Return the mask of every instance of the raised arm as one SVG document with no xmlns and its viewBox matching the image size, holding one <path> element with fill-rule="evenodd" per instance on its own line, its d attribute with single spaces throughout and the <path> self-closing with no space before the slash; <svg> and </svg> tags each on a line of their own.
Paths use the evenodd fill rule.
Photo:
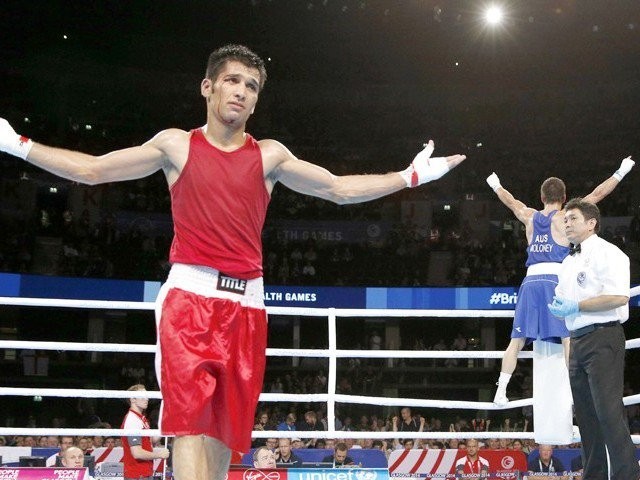
<svg viewBox="0 0 640 480">
<path fill-rule="evenodd" d="M 18 135 L 6 120 L 0 118 L 0 150 L 17 156 L 51 173 L 70 180 L 91 185 L 101 183 L 142 178 L 170 165 L 166 153 L 176 141 L 178 136 L 186 133 L 179 130 L 168 130 L 161 132 L 149 141 L 142 145 L 115 151 L 101 156 L 96 156 L 74 151 L 51 147 L 36 143 L 25 137 Z"/>
<path fill-rule="evenodd" d="M 260 142 L 265 168 L 266 178 L 271 187 L 278 182 L 298 192 L 318 197 L 340 204 L 344 204 L 364 202 L 385 196 L 407 187 L 414 187 L 438 179 L 466 159 L 465 155 L 454 155 L 447 157 L 429 158 L 434 148 L 431 140 L 405 171 L 382 174 L 336 176 L 324 168 L 297 158 L 281 144 L 272 140 L 265 140 Z"/>
<path fill-rule="evenodd" d="M 636 163 L 631 159 L 631 155 L 623 159 L 617 171 L 610 177 L 600 184 L 589 194 L 583 198 L 585 201 L 596 204 L 610 194 L 617 186 L 624 177 L 633 167 Z"/>
<path fill-rule="evenodd" d="M 501 186 L 499 178 L 494 171 L 486 180 L 489 185 L 494 191 L 502 203 L 513 212 L 517 219 L 524 224 L 528 222 L 535 212 L 535 209 L 529 207 L 519 200 L 514 197 L 511 193 Z"/>
</svg>

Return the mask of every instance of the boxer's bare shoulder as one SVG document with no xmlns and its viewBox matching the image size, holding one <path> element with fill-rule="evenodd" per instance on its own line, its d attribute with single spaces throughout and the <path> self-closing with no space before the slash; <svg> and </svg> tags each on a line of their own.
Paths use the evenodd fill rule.
<svg viewBox="0 0 640 480">
<path fill-rule="evenodd" d="M 183 169 L 187 161 L 189 151 L 190 139 L 190 132 L 175 128 L 171 128 L 162 131 L 157 134 L 150 140 L 143 145 L 153 147 L 159 152 L 162 157 L 162 168 L 170 186 L 176 181 Z"/>
</svg>

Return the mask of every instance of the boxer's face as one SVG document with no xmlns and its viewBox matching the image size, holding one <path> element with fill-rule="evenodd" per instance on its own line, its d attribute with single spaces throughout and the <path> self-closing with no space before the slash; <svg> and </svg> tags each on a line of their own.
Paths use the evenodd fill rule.
<svg viewBox="0 0 640 480">
<path fill-rule="evenodd" d="M 257 69 L 243 64 L 237 61 L 229 60 L 225 65 L 215 80 L 205 78 L 201 85 L 201 93 L 206 98 L 209 112 L 224 124 L 237 126 L 244 125 L 254 110 L 258 99 L 260 75 Z"/>
</svg>

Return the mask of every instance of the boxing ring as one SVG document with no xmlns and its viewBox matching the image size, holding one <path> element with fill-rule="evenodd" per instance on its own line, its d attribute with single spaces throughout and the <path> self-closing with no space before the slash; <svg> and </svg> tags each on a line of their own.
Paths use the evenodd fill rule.
<svg viewBox="0 0 640 480">
<path fill-rule="evenodd" d="M 504 351 L 467 351 L 453 350 L 445 351 L 391 350 L 346 350 L 337 348 L 336 331 L 338 319 L 350 317 L 405 318 L 513 318 L 513 310 L 435 310 L 266 307 L 269 315 L 308 317 L 326 317 L 328 328 L 328 349 L 267 348 L 266 354 L 270 357 L 311 357 L 328 359 L 327 392 L 318 394 L 261 393 L 259 402 L 322 402 L 327 404 L 327 431 L 253 431 L 253 438 L 286 437 L 290 438 L 385 439 L 406 437 L 406 432 L 392 432 L 341 431 L 335 429 L 335 403 L 344 403 L 396 407 L 406 407 L 472 410 L 505 410 L 533 405 L 533 398 L 511 401 L 505 406 L 496 406 L 491 402 L 384 397 L 337 394 L 337 358 L 424 359 L 501 359 Z M 0 305 L 41 308 L 69 308 L 103 310 L 131 310 L 154 311 L 155 302 L 147 302 L 0 297 Z M 155 344 L 131 344 L 0 340 L 0 349 L 57 350 L 91 352 L 140 353 L 155 354 Z M 161 399 L 160 391 L 141 391 L 42 388 L 15 388 L 2 386 L 0 392 L 1 396 L 27 396 L 118 399 L 138 398 Z M 0 427 L 0 435 L 139 436 L 161 436 L 159 430 L 131 430 L 113 429 Z M 491 438 L 509 438 L 532 439 L 535 432 L 470 432 L 411 432 L 411 437 L 416 439 Z M 640 404 L 640 393 L 624 397 L 624 405 Z M 626 341 L 626 349 L 640 348 L 640 338 Z M 532 352 L 522 351 L 518 358 L 533 358 Z M 640 293 L 640 286 L 631 290 L 632 298 Z M 640 443 L 640 434 L 631 437 L 636 444 Z M 576 435 L 573 440 L 580 441 Z"/>
</svg>

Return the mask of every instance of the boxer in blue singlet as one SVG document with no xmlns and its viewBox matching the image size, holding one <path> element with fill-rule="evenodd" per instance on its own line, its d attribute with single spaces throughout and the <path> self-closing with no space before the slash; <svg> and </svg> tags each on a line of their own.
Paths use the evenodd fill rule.
<svg viewBox="0 0 640 480">
<path fill-rule="evenodd" d="M 569 242 L 565 236 L 563 223 L 564 217 L 563 205 L 566 200 L 566 188 L 564 182 L 556 177 L 546 178 L 541 187 L 541 198 L 544 208 L 539 211 L 527 206 L 502 187 L 497 174 L 493 173 L 487 178 L 487 182 L 497 195 L 501 202 L 511 210 L 519 221 L 525 225 L 528 244 L 527 274 L 520 287 L 518 297 L 510 343 L 504 354 L 498 386 L 494 399 L 496 405 L 503 406 L 507 404 L 506 389 L 512 374 L 516 367 L 518 354 L 526 344 L 537 339 L 563 344 L 565 357 L 568 362 L 569 348 L 569 335 L 564 322 L 559 320 L 548 311 L 547 304 L 552 303 L 555 287 L 558 281 L 557 274 L 562 261 L 570 251 Z M 610 194 L 635 163 L 628 157 L 622 161 L 619 169 L 583 199 L 595 204 Z"/>
</svg>

